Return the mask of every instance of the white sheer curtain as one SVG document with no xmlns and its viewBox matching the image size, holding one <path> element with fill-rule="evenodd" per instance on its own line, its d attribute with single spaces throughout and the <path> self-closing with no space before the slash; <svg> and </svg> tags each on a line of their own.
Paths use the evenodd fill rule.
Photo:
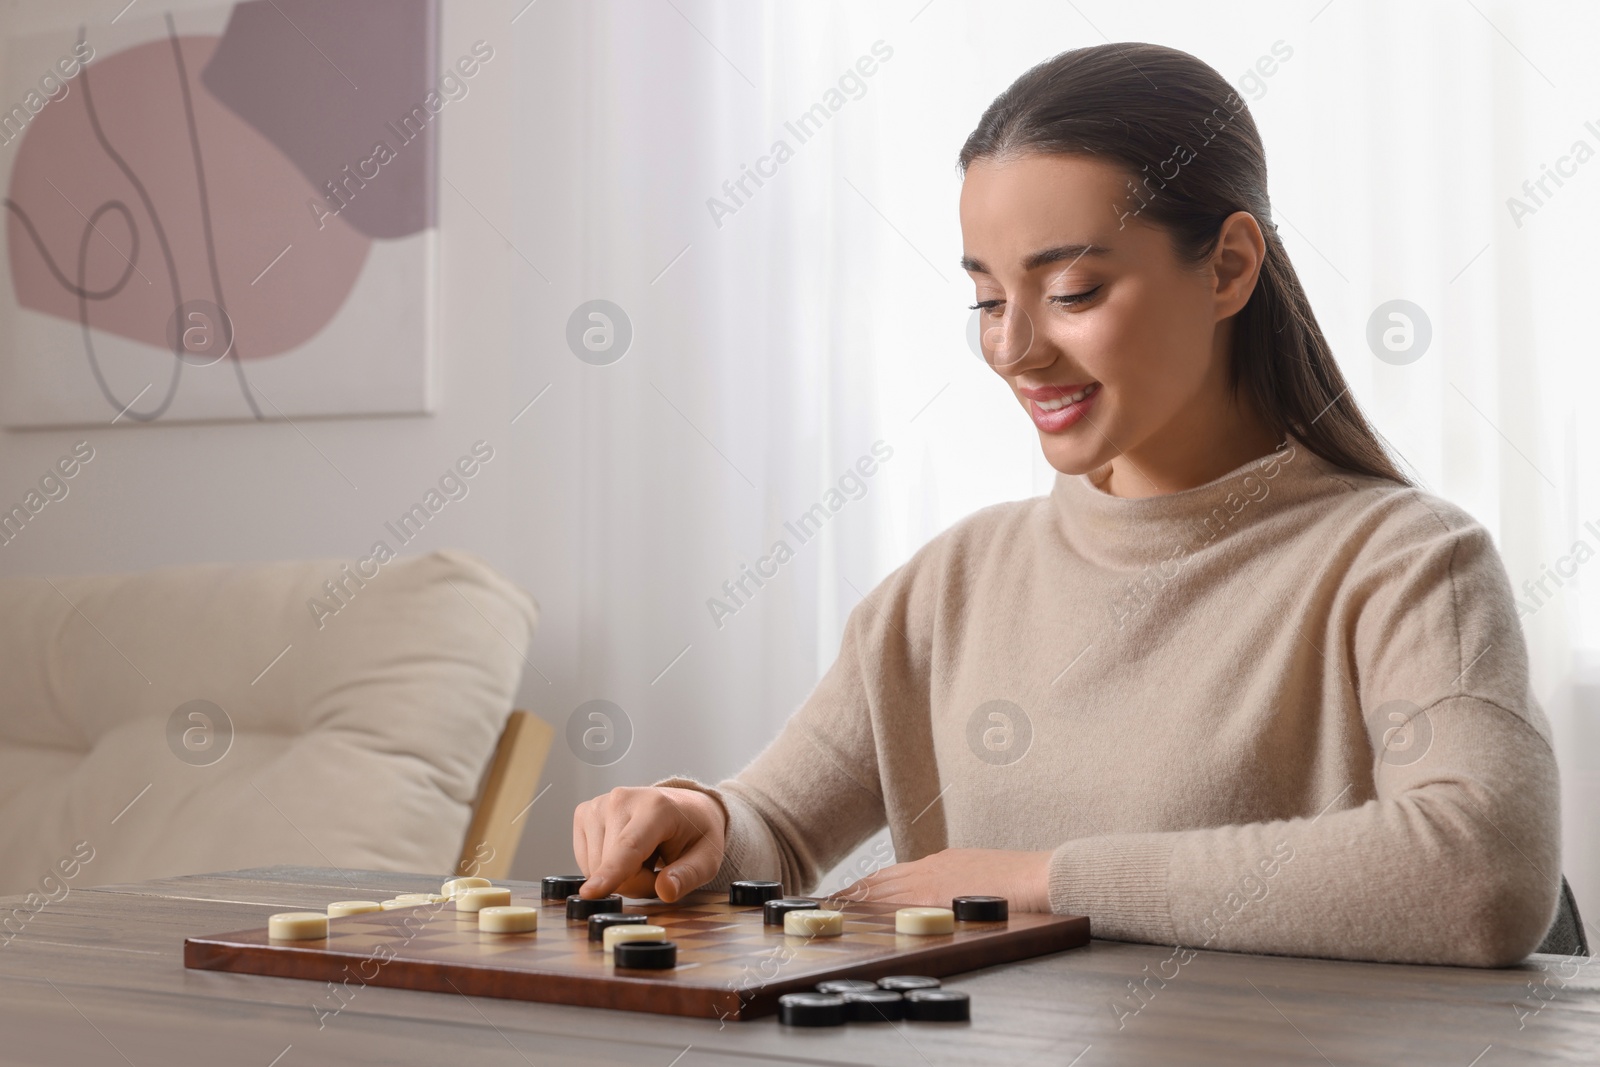
<svg viewBox="0 0 1600 1067">
<path fill-rule="evenodd" d="M 844 32 L 845 15 L 814 5 L 778 9 L 736 4 L 599 2 L 531 12 L 518 26 L 519 104 L 514 241 L 530 260 L 519 281 L 529 327 L 518 348 L 531 367 L 529 395 L 550 384 L 535 416 L 547 438 L 551 507 L 531 509 L 530 521 L 563 527 L 576 573 L 576 619 L 546 619 L 572 657 L 551 673 L 549 707 L 558 717 L 584 699 L 611 699 L 633 722 L 634 751 L 610 767 L 576 765 L 559 746 L 554 777 L 572 799 L 678 772 L 714 779 L 737 769 L 774 734 L 833 659 L 846 612 L 895 562 L 884 535 L 889 484 L 912 464 L 879 417 L 872 346 L 875 280 L 885 269 L 882 241 L 863 237 L 866 220 L 840 175 L 871 183 L 872 167 L 846 167 L 880 78 L 865 78 L 866 94 L 799 138 L 789 130 L 872 45 Z M 563 332 L 574 307 L 599 298 L 621 307 L 634 332 L 627 354 L 608 365 L 585 365 L 569 351 Z M 779 138 L 793 149 L 779 164 L 769 157 Z"/>
<path fill-rule="evenodd" d="M 571 15 L 582 41 L 518 39 L 525 79 L 519 129 L 525 240 L 557 229 L 568 237 L 570 277 L 527 281 L 529 301 L 565 314 L 582 299 L 606 298 L 625 308 L 636 331 L 629 355 L 609 367 L 581 367 L 549 329 L 529 357 L 563 386 L 582 509 L 543 520 L 568 524 L 581 554 L 574 693 L 609 696 L 630 711 L 643 752 L 619 767 L 580 774 L 576 793 L 681 770 L 709 778 L 732 772 L 774 732 L 832 660 L 847 610 L 931 535 L 979 507 L 1047 491 L 1051 478 L 1029 424 L 965 339 L 971 288 L 959 268 L 956 153 L 986 104 L 1025 68 L 1064 49 L 1111 40 L 1147 40 L 1193 51 L 1242 88 L 1267 144 L 1277 222 L 1356 396 L 1428 488 L 1468 509 L 1494 533 L 1522 599 L 1537 696 L 1555 723 L 1565 782 L 1566 870 L 1590 915 L 1600 914 L 1600 849 L 1595 846 L 1596 709 L 1574 703 L 1574 651 L 1600 647 L 1600 566 L 1574 563 L 1578 541 L 1600 551 L 1600 430 L 1577 407 L 1596 392 L 1589 235 L 1600 211 L 1600 161 L 1580 165 L 1517 225 L 1506 201 L 1582 140 L 1600 150 L 1597 75 L 1583 46 L 1600 32 L 1600 14 L 1585 5 L 1426 0 L 1399 8 L 1378 0 L 1230 5 L 1228 19 L 1192 4 L 921 1 L 870 3 L 595 0 Z M 1393 298 L 1420 306 L 1432 328 L 1429 349 L 1403 366 L 1380 360 L 1367 343 L 1369 317 Z M 784 531 L 881 439 L 894 454 L 806 544 Z M 706 603 L 783 538 L 795 555 L 717 627 Z M 543 169 L 565 170 L 574 203 L 551 203 Z M 820 102 L 827 117 L 803 140 L 789 127 Z M 543 59 L 578 82 L 560 87 L 530 67 Z M 748 166 L 767 176 L 730 196 Z M 763 163 L 782 139 L 793 155 Z M 736 208 L 715 219 L 708 199 Z"/>
</svg>

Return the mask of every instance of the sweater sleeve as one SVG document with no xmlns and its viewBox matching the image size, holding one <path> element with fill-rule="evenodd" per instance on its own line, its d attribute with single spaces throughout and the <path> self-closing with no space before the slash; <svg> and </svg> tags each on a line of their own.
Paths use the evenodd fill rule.
<svg viewBox="0 0 1600 1067">
<path fill-rule="evenodd" d="M 904 734 L 883 745 L 881 723 L 928 721 L 930 654 L 936 598 L 935 581 L 924 564 L 940 546 L 937 538 L 879 584 L 849 614 L 836 661 L 776 737 L 740 774 L 713 787 L 689 778 L 673 777 L 654 784 L 701 790 L 716 797 L 729 815 L 724 861 L 707 888 L 720 889 L 736 878 L 774 879 L 797 892 L 815 885 L 818 879 L 897 814 L 901 798 L 885 799 L 883 758 L 911 763 L 931 759 L 931 751 L 908 751 L 926 740 Z"/>
<path fill-rule="evenodd" d="M 1555 914 L 1560 880 L 1558 779 L 1547 723 L 1529 688 L 1526 650 L 1503 565 L 1485 529 L 1457 510 L 1429 508 L 1420 523 L 1397 523 L 1401 533 L 1368 541 L 1348 576 L 1346 609 L 1330 620 L 1328 641 L 1344 643 L 1371 751 L 1371 777 L 1359 773 L 1318 813 L 1298 818 L 1184 831 L 1100 835 L 1066 842 L 1053 852 L 1049 872 L 1052 910 L 1089 914 L 1096 936 L 1227 950 L 1401 962 L 1487 966 L 1510 966 L 1536 948 Z"/>
</svg>

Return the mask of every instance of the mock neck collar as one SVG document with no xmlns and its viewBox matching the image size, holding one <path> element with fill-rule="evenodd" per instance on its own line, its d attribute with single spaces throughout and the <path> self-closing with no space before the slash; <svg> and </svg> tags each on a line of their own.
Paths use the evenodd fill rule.
<svg viewBox="0 0 1600 1067">
<path fill-rule="evenodd" d="M 1149 497 L 1129 498 L 1110 495 L 1097 484 L 1109 472 L 1106 466 L 1082 475 L 1057 474 L 1050 496 L 1063 533 L 1069 545 L 1089 562 L 1112 568 L 1138 568 L 1158 564 L 1180 550 L 1191 553 L 1226 539 L 1243 525 L 1253 524 L 1309 496 L 1336 491 L 1346 483 L 1325 476 L 1336 469 L 1288 433 L 1277 450 L 1247 462 L 1198 487 Z"/>
</svg>

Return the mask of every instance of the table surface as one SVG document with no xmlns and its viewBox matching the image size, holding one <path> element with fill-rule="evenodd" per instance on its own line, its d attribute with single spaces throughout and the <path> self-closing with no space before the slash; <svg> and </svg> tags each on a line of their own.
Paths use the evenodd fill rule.
<svg viewBox="0 0 1600 1067">
<path fill-rule="evenodd" d="M 439 876 L 275 867 L 80 889 L 39 910 L 0 951 L 0 1061 L 10 1064 L 241 1064 L 256 1067 L 300 1067 L 305 1064 L 579 1064 L 683 1067 L 754 1064 L 973 1065 L 1246 1064 L 1432 1064 L 1460 1067 L 1600 1062 L 1600 968 L 1592 958 L 1534 955 L 1516 968 L 1494 970 L 1362 963 L 1201 951 L 1180 965 L 1172 947 L 1095 940 L 1085 948 L 951 978 L 945 984 L 972 994 L 971 1024 L 860 1024 L 824 1029 L 786 1029 L 770 1018 L 736 1023 L 368 987 L 352 981 L 340 994 L 326 984 L 183 968 L 183 938 L 264 925 L 272 911 L 320 909 L 333 899 L 378 899 L 409 891 L 436 891 Z M 1146 984 L 1142 1000 L 1128 986 L 1153 976 Z M 0 912 L 21 904 L 15 896 L 0 902 Z"/>
</svg>

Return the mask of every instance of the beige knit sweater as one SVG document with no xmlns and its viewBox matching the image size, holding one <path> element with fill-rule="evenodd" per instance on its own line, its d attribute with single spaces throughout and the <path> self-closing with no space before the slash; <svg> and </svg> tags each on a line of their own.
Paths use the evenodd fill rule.
<svg viewBox="0 0 1600 1067">
<path fill-rule="evenodd" d="M 984 508 L 931 540 L 850 613 L 837 660 L 775 740 L 738 776 L 712 788 L 682 777 L 665 782 L 717 794 L 730 814 L 727 851 L 713 888 L 737 877 L 773 878 L 806 888 L 887 822 L 899 861 L 953 848 L 1048 850 L 1051 909 L 1089 916 L 1096 937 L 1228 950 L 1379 960 L 1500 966 L 1533 951 L 1556 913 L 1559 876 L 1558 783 L 1547 720 L 1530 692 L 1526 652 L 1505 570 L 1487 531 L 1460 508 L 1427 493 L 1333 467 L 1291 436 L 1278 451 L 1191 490 L 1148 498 L 1115 498 L 1097 487 L 1106 472 L 1058 477 L 1051 495 Z"/>
</svg>

